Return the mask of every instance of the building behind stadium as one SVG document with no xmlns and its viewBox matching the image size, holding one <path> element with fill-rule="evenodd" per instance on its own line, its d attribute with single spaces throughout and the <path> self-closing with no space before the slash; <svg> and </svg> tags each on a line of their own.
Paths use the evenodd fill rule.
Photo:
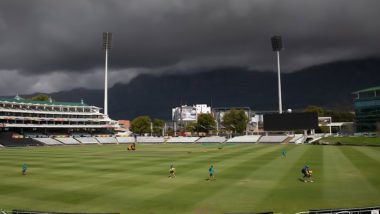
<svg viewBox="0 0 380 214">
<path fill-rule="evenodd" d="M 353 92 L 354 98 L 355 118 L 355 122 L 356 132 L 375 132 L 380 130 L 380 86 L 374 87 Z"/>
</svg>

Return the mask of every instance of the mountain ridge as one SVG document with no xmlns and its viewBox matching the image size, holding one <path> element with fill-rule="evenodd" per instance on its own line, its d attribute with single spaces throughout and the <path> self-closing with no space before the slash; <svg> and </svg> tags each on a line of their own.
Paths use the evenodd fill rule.
<svg viewBox="0 0 380 214">
<path fill-rule="evenodd" d="M 171 108 L 181 104 L 212 103 L 213 107 L 226 106 L 247 106 L 255 110 L 278 110 L 277 77 L 277 72 L 254 71 L 244 67 L 230 67 L 228 68 L 211 69 L 207 71 L 184 74 L 171 73 L 158 75 L 146 74 L 141 74 L 126 84 L 118 83 L 109 89 L 109 110 L 111 118 L 120 119 L 131 119 L 140 115 L 148 115 L 165 119 L 171 119 Z M 311 66 L 294 72 L 281 74 L 282 82 L 283 109 L 300 109 L 310 105 L 319 105 L 324 107 L 353 110 L 352 97 L 351 92 L 361 89 L 380 85 L 380 58 L 367 58 L 363 59 L 340 61 Z M 95 89 L 76 88 L 71 90 L 58 92 L 49 94 L 56 100 L 78 102 L 82 97 L 89 105 L 103 106 L 103 90 Z"/>
</svg>

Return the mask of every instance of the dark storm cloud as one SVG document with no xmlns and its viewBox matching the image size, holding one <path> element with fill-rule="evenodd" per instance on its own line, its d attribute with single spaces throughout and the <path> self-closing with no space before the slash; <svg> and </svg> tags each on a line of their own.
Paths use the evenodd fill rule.
<svg viewBox="0 0 380 214">
<path fill-rule="evenodd" d="M 372 0 L 315 0 L 311 1 L 299 0 L 286 1 L 282 0 L 233 0 L 229 1 L 217 0 L 135 0 L 128 1 L 74 0 L 57 1 L 53 0 L 31 0 L 27 1 L 3 0 L 0 3 L 0 70 L 17 75 L 32 79 L 42 75 L 47 78 L 54 73 L 60 73 L 67 76 L 71 73 L 79 76 L 88 73 L 96 72 L 104 66 L 103 53 L 101 49 L 101 32 L 111 30 L 114 34 L 114 47 L 110 56 L 110 65 L 113 70 L 129 72 L 133 69 L 133 75 L 124 75 L 125 80 L 118 78 L 118 81 L 127 81 L 140 72 L 163 72 L 167 70 L 177 70 L 183 72 L 195 71 L 199 68 L 219 66 L 248 66 L 254 69 L 273 69 L 274 56 L 270 48 L 269 37 L 275 34 L 282 34 L 285 40 L 285 49 L 282 55 L 282 64 L 285 72 L 311 65 L 341 59 L 371 56 L 379 54 L 380 17 L 379 13 L 380 1 Z M 83 82 L 83 87 L 88 87 L 90 83 Z M 66 87 L 77 87 L 74 83 Z M 63 86 L 50 90 L 61 90 Z"/>
</svg>

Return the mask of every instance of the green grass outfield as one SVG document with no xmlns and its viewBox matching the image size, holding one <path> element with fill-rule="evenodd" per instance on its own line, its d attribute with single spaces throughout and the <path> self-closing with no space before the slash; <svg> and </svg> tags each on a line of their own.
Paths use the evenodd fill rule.
<svg viewBox="0 0 380 214">
<path fill-rule="evenodd" d="M 82 212 L 160 213 L 207 213 L 272 211 L 284 213 L 293 213 L 314 208 L 327 208 L 358 207 L 380 205 L 380 147 L 334 146 L 294 145 L 225 145 L 222 149 L 218 149 L 218 145 L 139 145 L 136 152 L 128 152 L 125 145 L 40 147 L 28 148 L 0 148 L 0 209 L 6 210 L 19 209 L 51 211 Z M 304 183 L 299 180 L 301 176 L 300 171 L 304 164 L 310 165 L 314 173 L 314 183 Z M 207 181 L 209 163 L 215 164 L 216 181 Z M 168 170 L 171 163 L 175 165 L 177 177 L 173 179 L 168 178 Z M 21 166 L 24 161 L 29 167 L 27 176 L 21 176 Z M 281 151 L 284 147 L 288 152 L 287 158 L 281 158 Z"/>
</svg>

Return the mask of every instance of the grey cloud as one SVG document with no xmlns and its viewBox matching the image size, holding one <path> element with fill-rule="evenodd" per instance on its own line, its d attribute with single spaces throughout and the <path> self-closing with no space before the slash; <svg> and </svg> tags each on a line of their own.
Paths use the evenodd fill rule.
<svg viewBox="0 0 380 214">
<path fill-rule="evenodd" d="M 58 71 L 42 74 L 30 75 L 26 76 L 16 70 L 0 70 L 0 96 L 13 96 L 17 94 L 29 94 L 42 92 L 43 93 L 48 93 L 77 88 L 100 89 L 104 88 L 104 70 L 99 69 L 92 70 L 80 73 L 75 73 L 68 71 Z M 111 87 L 117 83 L 127 83 L 139 74 L 144 73 L 149 73 L 149 70 L 139 69 L 123 69 L 119 70 L 114 70 L 109 73 L 109 86 Z"/>
<path fill-rule="evenodd" d="M 268 70 L 274 69 L 274 55 L 271 51 L 269 39 L 274 33 L 283 35 L 285 49 L 282 54 L 282 65 L 285 72 L 311 65 L 336 60 L 379 55 L 380 14 L 380 1 L 368 0 L 315 0 L 311 1 L 297 0 L 190 0 L 111 0 L 107 1 L 95 0 L 34 0 L 26 1 L 4 0 L 0 2 L 0 69 L 17 72 L 19 78 L 32 79 L 36 76 L 53 78 L 55 73 L 69 76 L 70 73 L 81 76 L 103 69 L 104 60 L 101 45 L 101 32 L 106 31 L 114 32 L 114 47 L 110 54 L 110 68 L 116 72 L 134 72 L 124 75 L 126 80 L 140 72 L 163 72 L 177 69 L 182 72 L 191 72 L 200 67 L 241 66 L 248 66 L 253 69 Z M 53 86 L 42 84 L 39 90 L 53 90 Z M 83 87 L 89 87 L 89 83 L 82 83 Z M 56 86 L 54 90 L 65 88 Z"/>
</svg>

